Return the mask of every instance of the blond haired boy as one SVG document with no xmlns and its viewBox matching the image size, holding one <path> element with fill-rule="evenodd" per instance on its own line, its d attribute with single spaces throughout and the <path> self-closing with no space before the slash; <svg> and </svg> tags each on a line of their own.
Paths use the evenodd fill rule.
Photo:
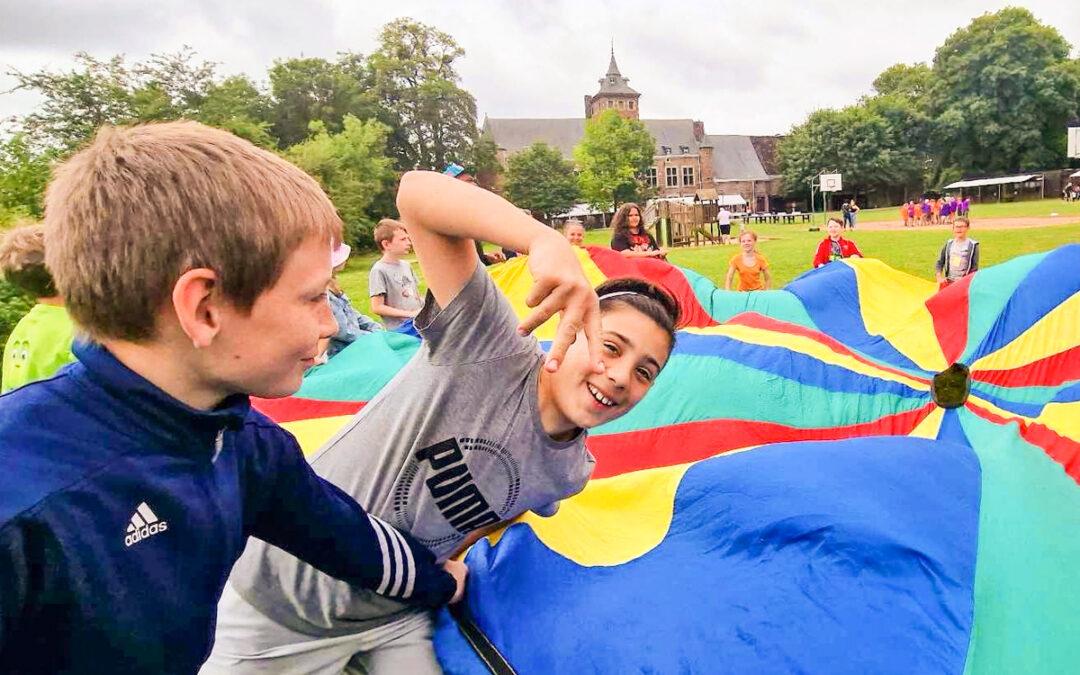
<svg viewBox="0 0 1080 675">
<path fill-rule="evenodd" d="M 16 228 L 8 232 L 0 243 L 0 273 L 8 282 L 35 297 L 36 303 L 14 328 L 4 347 L 0 380 L 0 394 L 28 383 L 50 377 L 62 367 L 74 360 L 71 348 L 74 335 L 74 327 L 44 263 L 44 232 L 42 226 L 34 224 Z"/>
<path fill-rule="evenodd" d="M 356 502 L 312 472 L 292 436 L 250 408 L 248 395 L 281 396 L 294 392 L 317 355 L 317 342 L 337 330 L 324 296 L 331 273 L 331 248 L 340 238 L 341 224 L 331 203 L 312 179 L 280 158 L 230 134 L 191 122 L 101 130 L 91 145 L 60 166 L 46 196 L 46 260 L 73 318 L 92 341 L 76 344 L 77 363 L 50 380 L 27 385 L 0 398 L 0 453 L 6 465 L 0 484 L 0 672 L 131 673 L 193 673 L 211 651 L 216 605 L 228 574 L 250 535 L 275 544 L 339 579 L 410 604 L 433 608 L 461 594 L 464 573 L 461 565 L 440 569 L 428 549 L 362 510 Z"/>
</svg>

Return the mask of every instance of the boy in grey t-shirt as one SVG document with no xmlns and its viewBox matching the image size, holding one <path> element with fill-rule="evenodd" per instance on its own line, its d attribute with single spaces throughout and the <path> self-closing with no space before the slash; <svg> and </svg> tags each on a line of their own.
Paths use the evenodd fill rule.
<svg viewBox="0 0 1080 675">
<path fill-rule="evenodd" d="M 967 235 L 971 225 L 969 219 L 963 216 L 955 221 L 952 228 L 955 236 L 943 245 L 935 265 L 937 281 L 942 286 L 954 283 L 979 270 L 979 243 Z"/>
<path fill-rule="evenodd" d="M 383 219 L 374 230 L 374 238 L 382 253 L 382 258 L 373 265 L 369 273 L 369 289 L 372 311 L 381 317 L 388 331 L 397 329 L 408 319 L 415 317 L 423 304 L 418 289 L 418 282 L 409 263 L 402 259 L 411 249 L 411 241 L 405 228 L 400 222 L 390 219 Z"/>
<path fill-rule="evenodd" d="M 558 501 L 581 490 L 592 471 L 593 459 L 584 446 L 585 430 L 626 413 L 645 394 L 669 356 L 677 307 L 663 292 L 640 280 L 624 281 L 606 302 L 610 334 L 597 330 L 598 307 L 571 247 L 558 233 L 533 221 L 494 195 L 435 174 L 412 174 L 402 184 L 398 205 L 407 222 L 431 290 L 415 323 L 424 340 L 418 353 L 374 399 L 312 459 L 313 469 L 378 515 L 410 532 L 443 560 L 493 526 L 531 510 L 546 516 L 555 513 Z M 342 584 L 268 544 L 254 540 L 234 569 L 220 607 L 217 643 L 203 673 L 275 671 L 333 673 L 356 667 L 368 672 L 437 672 L 429 616 Z M 538 312 L 521 323 L 475 256 L 469 236 L 529 252 Z M 562 328 L 546 359 L 529 330 L 562 308 Z M 423 207 L 429 202 L 443 206 L 433 213 Z"/>
</svg>

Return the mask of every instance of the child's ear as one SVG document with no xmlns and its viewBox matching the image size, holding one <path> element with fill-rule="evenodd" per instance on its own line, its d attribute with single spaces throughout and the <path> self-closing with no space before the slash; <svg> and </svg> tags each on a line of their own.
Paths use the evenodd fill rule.
<svg viewBox="0 0 1080 675">
<path fill-rule="evenodd" d="M 198 268 L 185 272 L 175 283 L 172 295 L 173 308 L 182 331 L 186 334 L 196 349 L 208 347 L 219 332 L 221 322 L 219 282 L 215 271 L 204 268 Z"/>
</svg>

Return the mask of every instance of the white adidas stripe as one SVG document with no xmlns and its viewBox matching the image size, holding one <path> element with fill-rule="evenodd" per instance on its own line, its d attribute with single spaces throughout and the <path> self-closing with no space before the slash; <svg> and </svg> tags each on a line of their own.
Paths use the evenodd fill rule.
<svg viewBox="0 0 1080 675">
<path fill-rule="evenodd" d="M 410 598 L 414 590 L 416 575 L 416 563 L 411 550 L 402 534 L 395 528 L 380 519 L 369 514 L 368 517 L 377 533 L 382 551 L 384 572 L 382 582 L 377 592 L 391 597 Z"/>
<path fill-rule="evenodd" d="M 416 564 L 411 550 L 401 533 L 395 530 L 394 533 L 400 540 L 405 559 L 403 572 L 406 579 L 406 584 L 401 596 L 403 598 L 408 598 L 412 596 L 416 574 Z"/>
<path fill-rule="evenodd" d="M 159 519 L 145 502 L 141 502 L 137 507 L 136 511 L 145 519 L 146 523 L 151 524 L 157 522 Z"/>
<path fill-rule="evenodd" d="M 392 550 L 394 566 L 394 581 L 387 594 L 389 598 L 398 596 L 402 582 L 402 567 L 404 563 L 402 554 L 400 550 L 402 543 L 394 530 L 387 525 L 387 535 L 392 543 Z"/>
<path fill-rule="evenodd" d="M 381 582 L 376 592 L 381 595 L 385 594 L 388 586 L 390 582 L 391 574 L 387 540 L 383 530 L 381 521 L 369 515 L 367 515 L 378 540 L 382 556 L 382 564 L 383 574 Z"/>
</svg>

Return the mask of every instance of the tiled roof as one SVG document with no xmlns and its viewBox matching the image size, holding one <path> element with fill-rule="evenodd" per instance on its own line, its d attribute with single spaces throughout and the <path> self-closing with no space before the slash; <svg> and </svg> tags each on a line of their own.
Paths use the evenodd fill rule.
<svg viewBox="0 0 1080 675">
<path fill-rule="evenodd" d="M 566 159 L 571 159 L 574 146 L 579 143 L 584 134 L 585 119 L 581 118 L 542 119 L 534 118 L 509 119 L 505 118 L 487 118 L 484 124 L 484 131 L 490 133 L 497 146 L 512 154 L 540 140 L 558 149 Z M 686 147 L 691 155 L 699 153 L 699 146 L 693 134 L 693 121 L 688 119 L 676 120 L 641 120 L 656 142 L 656 154 L 662 154 L 661 146 L 671 147 L 671 154 L 681 154 L 680 147 Z"/>
<path fill-rule="evenodd" d="M 694 136 L 694 122 L 689 119 L 646 120 L 641 120 L 656 142 L 656 154 L 661 156 L 663 146 L 669 147 L 672 155 L 683 154 L 680 149 L 685 146 L 689 154 L 699 154 L 701 146 L 712 146 L 714 174 L 717 180 L 768 180 L 775 172 L 766 169 L 758 150 L 775 149 L 775 137 L 755 137 L 739 135 L 706 135 L 700 144 Z M 483 129 L 491 134 L 497 146 L 512 154 L 540 141 L 557 148 L 566 159 L 572 159 L 573 149 L 584 135 L 585 120 L 580 118 L 545 119 L 535 118 L 511 119 L 487 118 Z"/>
<path fill-rule="evenodd" d="M 704 140 L 713 146 L 713 159 L 714 177 L 718 180 L 767 180 L 770 176 L 765 170 L 749 136 L 735 135 L 707 135 Z"/>
</svg>

